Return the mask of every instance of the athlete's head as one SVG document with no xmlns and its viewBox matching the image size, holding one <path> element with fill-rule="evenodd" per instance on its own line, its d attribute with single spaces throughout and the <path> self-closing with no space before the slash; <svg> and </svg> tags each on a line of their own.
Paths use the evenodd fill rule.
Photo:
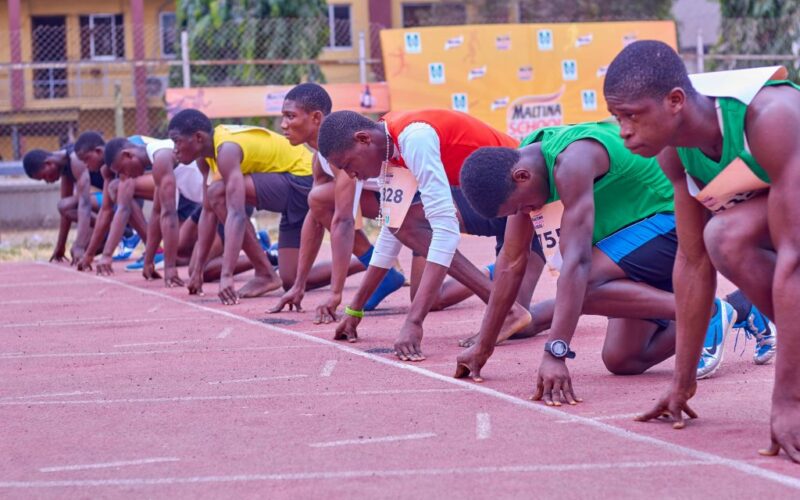
<svg viewBox="0 0 800 500">
<path fill-rule="evenodd" d="M 318 140 L 320 154 L 336 167 L 342 169 L 351 177 L 362 179 L 377 177 L 380 173 L 382 163 L 386 158 L 387 140 L 383 125 L 352 111 L 338 111 L 330 114 L 323 122 L 320 128 Z"/>
<path fill-rule="evenodd" d="M 321 123 L 324 117 L 330 114 L 332 106 L 332 102 L 330 97 L 323 87 L 314 83 L 303 83 L 292 88 L 286 95 L 283 104 L 281 126 L 283 133 L 292 145 L 304 144 L 316 138 Z"/>
<path fill-rule="evenodd" d="M 24 170 L 27 176 L 36 180 L 43 180 L 49 183 L 55 183 L 60 177 L 61 173 L 61 169 L 57 162 L 55 157 L 49 152 L 41 149 L 34 149 L 25 154 L 22 161 Z"/>
<path fill-rule="evenodd" d="M 92 131 L 88 131 L 81 134 L 76 141 L 74 145 L 74 150 L 76 155 L 87 167 L 91 171 L 99 171 L 104 163 L 104 150 L 105 142 L 103 138 L 98 132 Z"/>
<path fill-rule="evenodd" d="M 519 213 L 526 213 L 541 208 L 548 196 L 547 178 L 541 174 L 544 170 L 544 160 L 538 143 L 519 150 L 505 147 L 481 147 L 469 155 L 462 166 L 460 174 L 460 187 L 472 207 L 481 215 L 487 218 L 504 217 Z"/>
<path fill-rule="evenodd" d="M 124 177 L 130 177 L 134 178 L 143 175 L 146 167 L 141 154 L 143 148 L 131 142 L 126 138 L 115 138 L 108 142 L 105 147 L 105 163 L 114 173 L 119 174 Z"/>
<path fill-rule="evenodd" d="M 604 81 L 604 93 L 609 112 L 617 118 L 626 147 L 636 154 L 648 157 L 654 156 L 669 144 L 680 125 L 682 108 L 697 94 L 690 81 L 682 59 L 670 46 L 660 41 L 644 40 L 631 43 L 617 55 L 609 67 Z"/>
<path fill-rule="evenodd" d="M 200 111 L 192 109 L 188 109 L 178 112 L 170 121 L 168 127 L 168 133 L 175 145 L 175 153 L 179 162 L 188 164 L 203 156 L 203 151 L 209 147 L 213 148 L 213 126 L 208 117 Z"/>
</svg>

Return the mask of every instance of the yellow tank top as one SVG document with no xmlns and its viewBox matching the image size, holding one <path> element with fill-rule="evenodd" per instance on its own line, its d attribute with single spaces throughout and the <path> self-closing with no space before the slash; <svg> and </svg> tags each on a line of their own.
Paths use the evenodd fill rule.
<svg viewBox="0 0 800 500">
<path fill-rule="evenodd" d="M 213 137 L 215 154 L 222 143 L 231 142 L 240 146 L 243 152 L 243 157 L 240 167 L 242 174 L 263 173 L 290 173 L 297 176 L 311 176 L 312 154 L 304 145 L 292 146 L 286 138 L 279 134 L 264 128 L 252 126 L 226 125 L 219 125 L 215 128 Z M 205 159 L 217 179 L 219 175 L 216 157 Z"/>
</svg>

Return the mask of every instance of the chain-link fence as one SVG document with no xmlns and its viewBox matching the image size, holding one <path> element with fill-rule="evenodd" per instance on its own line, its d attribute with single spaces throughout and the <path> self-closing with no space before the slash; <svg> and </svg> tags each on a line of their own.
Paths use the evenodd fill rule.
<svg viewBox="0 0 800 500">
<path fill-rule="evenodd" d="M 168 87 L 234 86 L 279 84 L 290 85 L 306 81 L 326 82 L 326 72 L 335 72 L 338 81 L 359 82 L 358 33 L 353 32 L 349 21 L 338 21 L 325 18 L 295 19 L 257 19 L 219 25 L 194 26 L 182 36 L 176 25 L 174 13 L 162 13 L 159 25 L 148 25 L 137 31 L 122 15 L 77 16 L 77 23 L 65 16 L 31 17 L 30 31 L 19 34 L 23 60 L 13 63 L 0 63 L 0 161 L 18 159 L 31 148 L 57 149 L 87 130 L 100 131 L 107 138 L 134 133 L 163 136 L 167 120 L 165 94 Z M 365 37 L 365 52 L 380 55 L 378 30 L 370 30 Z M 368 66 L 380 73 L 379 59 L 367 59 Z M 10 41 L 9 32 L 0 32 L 0 40 Z"/>
</svg>

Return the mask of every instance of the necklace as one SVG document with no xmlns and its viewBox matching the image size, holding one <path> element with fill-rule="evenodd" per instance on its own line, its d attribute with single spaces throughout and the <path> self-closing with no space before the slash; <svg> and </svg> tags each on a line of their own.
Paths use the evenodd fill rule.
<svg viewBox="0 0 800 500">
<path fill-rule="evenodd" d="M 386 138 L 386 157 L 382 164 L 381 172 L 381 176 L 378 183 L 379 185 L 379 203 L 378 222 L 381 227 L 388 223 L 388 214 L 385 214 L 385 194 L 384 190 L 386 183 L 387 173 L 390 154 L 390 138 L 386 122 L 384 122 L 384 131 Z"/>
</svg>

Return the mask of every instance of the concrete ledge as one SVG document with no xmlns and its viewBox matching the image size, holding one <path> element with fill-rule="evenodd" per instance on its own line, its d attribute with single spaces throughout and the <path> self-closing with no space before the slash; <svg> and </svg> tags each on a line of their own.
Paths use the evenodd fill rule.
<svg viewBox="0 0 800 500">
<path fill-rule="evenodd" d="M 47 228 L 58 227 L 60 216 L 57 209 L 57 204 L 60 198 L 60 183 L 49 185 L 40 181 L 36 181 L 23 177 L 0 177 L 0 230 Z"/>
</svg>

